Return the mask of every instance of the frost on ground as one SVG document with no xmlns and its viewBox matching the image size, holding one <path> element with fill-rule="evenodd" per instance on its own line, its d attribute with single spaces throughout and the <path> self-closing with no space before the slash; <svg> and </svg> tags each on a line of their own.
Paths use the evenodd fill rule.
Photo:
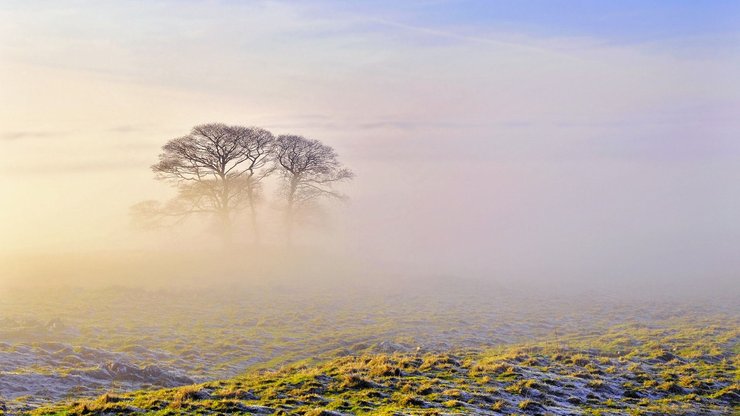
<svg viewBox="0 0 740 416">
<path fill-rule="evenodd" d="M 643 415 L 687 414 L 726 415 L 740 402 L 740 388 L 735 379 L 738 364 L 737 343 L 740 333 L 737 320 L 718 326 L 710 323 L 673 321 L 668 328 L 657 329 L 641 324 L 615 326 L 600 336 L 563 337 L 556 340 L 483 350 L 463 350 L 449 353 L 427 352 L 358 355 L 340 358 L 316 365 L 300 364 L 273 371 L 253 371 L 237 378 L 166 390 L 102 396 L 96 399 L 38 409 L 34 414 L 98 414 L 121 413 L 193 414 L 222 414 L 226 413 L 320 415 L 368 414 L 402 415 L 407 414 L 441 415 L 460 414 L 490 415 L 519 413 L 545 415 L 597 414 L 601 415 L 620 414 Z"/>
<path fill-rule="evenodd" d="M 605 296 L 564 296 L 458 287 L 346 292 L 339 296 L 320 291 L 274 289 L 213 291 L 143 291 L 130 289 L 62 290 L 45 293 L 17 290 L 0 297 L 0 396 L 12 415 L 60 401 L 78 400 L 70 409 L 117 407 L 152 411 L 159 406 L 170 410 L 203 405 L 208 412 L 226 412 L 207 406 L 228 406 L 245 413 L 285 411 L 301 414 L 318 408 L 343 413 L 398 411 L 402 413 L 496 413 L 567 414 L 576 410 L 620 414 L 671 405 L 671 413 L 695 410 L 720 413 L 737 400 L 737 387 L 727 375 L 736 370 L 738 314 L 736 302 L 629 301 Z M 188 385 L 237 376 L 241 378 L 162 392 L 119 397 L 127 392 Z M 268 372 L 300 361 L 308 366 Z M 89 404 L 79 404 L 80 399 L 97 397 Z M 242 393 L 227 394 L 229 388 Z"/>
</svg>

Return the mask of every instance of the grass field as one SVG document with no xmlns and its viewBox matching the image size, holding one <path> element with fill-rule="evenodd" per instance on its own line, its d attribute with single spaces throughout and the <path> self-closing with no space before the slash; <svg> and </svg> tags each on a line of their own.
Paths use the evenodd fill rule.
<svg viewBox="0 0 740 416">
<path fill-rule="evenodd" d="M 729 300 L 705 301 L 625 299 L 604 295 L 555 296 L 469 285 L 443 287 L 346 290 L 339 294 L 321 289 L 292 290 L 277 286 L 248 291 L 145 290 L 120 288 L 46 291 L 13 290 L 0 299 L 0 392 L 7 414 L 102 414 L 119 413 L 188 414 L 574 414 L 730 414 L 740 398 L 738 369 L 740 326 L 737 304 Z"/>
</svg>

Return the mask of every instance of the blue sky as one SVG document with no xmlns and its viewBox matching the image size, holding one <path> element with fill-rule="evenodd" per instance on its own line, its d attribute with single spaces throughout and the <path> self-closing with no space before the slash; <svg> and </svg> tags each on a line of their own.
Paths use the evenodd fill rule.
<svg viewBox="0 0 740 416">
<path fill-rule="evenodd" d="M 382 1 L 378 2 L 348 1 L 320 2 L 321 7 L 381 17 L 402 19 L 404 23 L 432 27 L 480 29 L 496 31 L 517 31 L 540 36 L 577 36 L 593 37 L 614 42 L 636 42 L 657 40 L 676 37 L 737 34 L 740 26 L 740 1 L 650 1 L 628 0 L 624 1 L 550 0 L 524 0 L 520 1 L 492 0 L 463 0 L 433 1 Z"/>
<path fill-rule="evenodd" d="M 545 37 L 592 37 L 611 42 L 642 42 L 696 36 L 737 35 L 740 24 L 740 2 L 720 0 L 706 1 L 668 0 L 664 1 L 648 0 L 601 1 L 573 0 L 524 0 L 520 1 L 492 0 L 435 0 L 381 1 L 337 0 L 277 1 L 233 1 L 141 2 L 131 1 L 109 2 L 86 2 L 10 1 L 0 4 L 0 10 L 32 10 L 41 14 L 52 9 L 99 9 L 102 19 L 106 13 L 104 9 L 114 12 L 128 9 L 131 13 L 182 8 L 195 5 L 215 10 L 232 7 L 247 8 L 270 4 L 283 4 L 289 7 L 311 11 L 316 15 L 331 16 L 352 15 L 372 18 L 394 20 L 405 24 L 442 29 L 453 28 L 464 31 L 516 32 Z M 167 15 L 160 17 L 166 21 Z"/>
</svg>

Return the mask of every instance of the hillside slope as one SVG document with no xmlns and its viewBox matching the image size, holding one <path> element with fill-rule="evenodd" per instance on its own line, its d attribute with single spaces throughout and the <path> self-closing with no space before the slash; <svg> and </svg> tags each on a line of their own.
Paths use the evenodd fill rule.
<svg viewBox="0 0 740 416">
<path fill-rule="evenodd" d="M 153 414 L 294 414 L 301 415 L 388 414 L 438 415 L 449 414 L 521 414 L 540 415 L 592 414 L 596 415 L 731 414 L 739 411 L 740 389 L 738 367 L 740 363 L 740 331 L 737 320 L 719 317 L 713 320 L 695 322 L 675 321 L 668 327 L 653 327 L 635 324 L 615 326 L 603 333 L 485 350 L 371 354 L 344 357 L 317 364 L 298 364 L 272 371 L 254 371 L 236 378 L 164 390 L 140 391 L 118 395 L 106 394 L 94 400 L 73 401 L 40 408 L 28 413 L 32 415 L 63 414 L 72 415 L 140 413 Z"/>
</svg>

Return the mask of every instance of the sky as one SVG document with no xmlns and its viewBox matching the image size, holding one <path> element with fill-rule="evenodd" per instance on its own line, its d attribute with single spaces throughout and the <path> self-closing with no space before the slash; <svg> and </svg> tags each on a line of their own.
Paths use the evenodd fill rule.
<svg viewBox="0 0 740 416">
<path fill-rule="evenodd" d="M 153 179 L 149 168 L 166 140 L 185 134 L 193 125 L 215 121 L 265 127 L 277 134 L 298 133 L 331 144 L 358 176 L 347 190 L 352 202 L 340 208 L 341 224 L 326 232 L 362 256 L 440 274 L 478 274 L 517 279 L 540 275 L 594 279 L 734 279 L 740 264 L 740 185 L 740 3 L 733 1 L 378 1 L 5 1 L 0 6 L 0 252 L 85 250 L 148 247 L 152 239 L 129 226 L 128 207 L 141 200 L 162 198 L 169 190 Z"/>
</svg>

